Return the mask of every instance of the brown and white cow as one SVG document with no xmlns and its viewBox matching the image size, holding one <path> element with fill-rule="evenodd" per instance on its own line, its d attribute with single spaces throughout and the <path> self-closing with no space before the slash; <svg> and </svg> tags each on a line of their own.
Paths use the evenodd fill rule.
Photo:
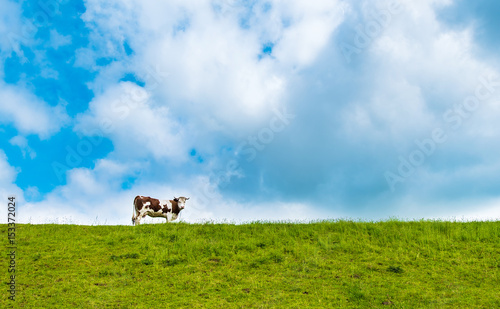
<svg viewBox="0 0 500 309">
<path fill-rule="evenodd" d="M 139 226 L 141 218 L 143 218 L 147 215 L 151 217 L 162 217 L 166 218 L 167 222 L 170 222 L 177 219 L 179 214 L 181 210 L 185 208 L 185 202 L 190 198 L 182 197 L 176 198 L 175 196 L 173 200 L 160 200 L 153 198 L 145 196 L 136 196 L 134 200 L 134 213 L 132 217 L 132 223 Z"/>
</svg>

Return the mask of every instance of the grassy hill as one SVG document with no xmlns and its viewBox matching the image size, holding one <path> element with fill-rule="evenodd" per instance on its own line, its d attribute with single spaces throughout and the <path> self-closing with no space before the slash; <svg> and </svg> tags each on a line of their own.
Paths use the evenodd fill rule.
<svg viewBox="0 0 500 309">
<path fill-rule="evenodd" d="M 500 222 L 449 222 L 427 221 L 403 222 L 398 221 L 368 222 L 335 221 L 304 224 L 280 223 L 254 223 L 242 225 L 216 224 L 166 224 L 131 226 L 17 225 L 16 275 L 17 287 L 16 302 L 8 301 L 7 287 L 2 288 L 0 307 L 51 308 L 275 308 L 370 308 L 500 308 Z M 0 259 L 4 272 L 2 283 L 7 281 L 8 249 L 4 249 Z M 3 245 L 7 243 L 7 225 L 0 225 Z"/>
</svg>

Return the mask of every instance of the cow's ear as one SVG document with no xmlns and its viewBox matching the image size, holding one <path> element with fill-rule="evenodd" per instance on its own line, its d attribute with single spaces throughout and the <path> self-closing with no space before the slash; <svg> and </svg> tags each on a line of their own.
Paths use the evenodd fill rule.
<svg viewBox="0 0 500 309">
<path fill-rule="evenodd" d="M 189 197 L 187 197 L 186 200 L 189 200 Z"/>
<path fill-rule="evenodd" d="M 178 198 L 174 197 L 174 201 L 177 202 L 178 202 Z"/>
</svg>

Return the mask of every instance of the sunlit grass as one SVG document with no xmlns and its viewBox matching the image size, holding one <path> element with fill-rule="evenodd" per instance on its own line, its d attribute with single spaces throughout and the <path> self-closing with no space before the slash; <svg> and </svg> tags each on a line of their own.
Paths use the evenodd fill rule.
<svg viewBox="0 0 500 309">
<path fill-rule="evenodd" d="M 392 221 L 381 222 L 358 222 L 350 221 L 318 222 L 307 224 L 282 223 L 218 224 L 164 224 L 133 226 L 17 225 L 17 294 L 16 307 L 37 308 L 101 307 L 140 308 L 194 307 L 253 308 L 351 307 L 356 308 L 384 307 L 412 308 L 500 308 L 500 222 Z M 11 305 L 5 287 L 0 307 Z M 7 254 L 2 254 L 2 265 L 7 265 Z M 6 225 L 1 225 L 2 234 L 6 236 Z"/>
</svg>

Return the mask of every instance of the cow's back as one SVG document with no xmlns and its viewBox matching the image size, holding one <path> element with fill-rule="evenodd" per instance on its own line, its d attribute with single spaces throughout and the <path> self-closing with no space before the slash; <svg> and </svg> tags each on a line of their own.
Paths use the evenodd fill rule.
<svg viewBox="0 0 500 309">
<path fill-rule="evenodd" d="M 139 211 L 144 208 L 149 210 L 147 211 L 159 212 L 162 208 L 160 201 L 160 200 L 146 196 L 137 196 L 134 200 L 134 204 L 137 210 L 138 211 Z"/>
</svg>

